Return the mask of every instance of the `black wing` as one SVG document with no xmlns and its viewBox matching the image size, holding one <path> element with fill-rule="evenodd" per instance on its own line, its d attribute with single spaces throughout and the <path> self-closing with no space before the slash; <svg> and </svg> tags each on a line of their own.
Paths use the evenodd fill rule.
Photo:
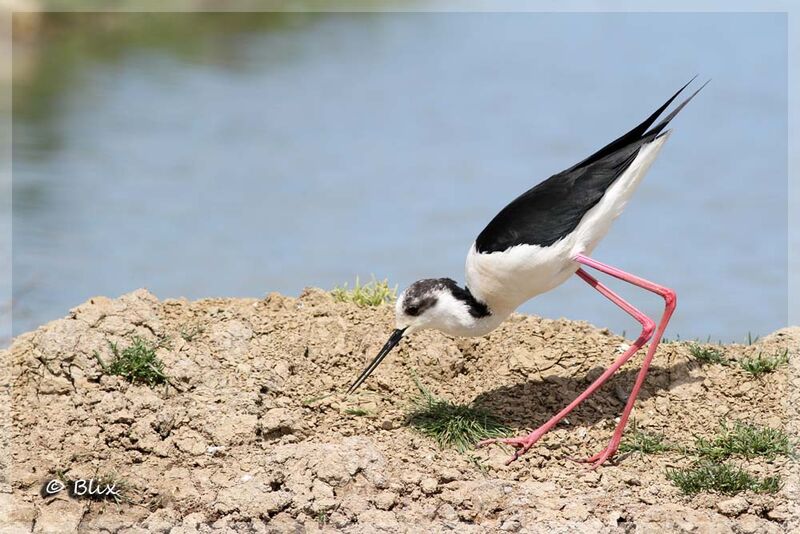
<svg viewBox="0 0 800 534">
<path fill-rule="evenodd" d="M 702 86 L 652 129 L 649 129 L 660 115 L 691 82 L 693 78 L 642 123 L 576 165 L 549 178 L 521 195 L 500 211 L 475 240 L 478 253 L 489 253 L 503 251 L 513 246 L 524 244 L 549 246 L 567 235 L 576 228 L 584 214 L 598 202 L 613 183 L 631 164 L 642 146 L 654 140 L 675 116 L 706 84 Z"/>
</svg>

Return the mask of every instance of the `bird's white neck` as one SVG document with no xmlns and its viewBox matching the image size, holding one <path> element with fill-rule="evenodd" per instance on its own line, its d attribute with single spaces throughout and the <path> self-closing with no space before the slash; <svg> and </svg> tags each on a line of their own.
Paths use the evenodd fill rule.
<svg viewBox="0 0 800 534">
<path fill-rule="evenodd" d="M 439 297 L 437 304 L 432 314 L 430 326 L 451 335 L 467 337 L 482 336 L 493 330 L 508 317 L 512 310 L 507 311 L 501 310 L 496 311 L 489 308 L 479 301 L 466 300 L 463 295 L 455 295 L 449 292 L 443 292 Z"/>
</svg>

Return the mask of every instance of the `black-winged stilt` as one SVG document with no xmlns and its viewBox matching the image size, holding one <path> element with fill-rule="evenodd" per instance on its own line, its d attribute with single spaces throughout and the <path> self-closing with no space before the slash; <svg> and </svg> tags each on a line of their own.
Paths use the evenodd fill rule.
<svg viewBox="0 0 800 534">
<path fill-rule="evenodd" d="M 652 340 L 612 439 L 605 449 L 585 461 L 597 467 L 615 454 L 628 419 L 660 340 L 676 305 L 675 291 L 592 259 L 589 255 L 619 215 L 671 133 L 664 129 L 677 114 L 705 85 L 701 87 L 653 127 L 656 120 L 689 84 L 691 80 L 642 123 L 582 161 L 536 185 L 503 208 L 479 235 L 471 247 L 466 260 L 466 286 L 462 288 L 449 278 L 418 280 L 402 292 L 396 302 L 396 328 L 385 345 L 348 390 L 348 395 L 356 390 L 404 336 L 421 329 L 432 328 L 454 336 L 481 336 L 493 330 L 524 302 L 561 284 L 575 274 L 642 324 L 640 336 L 617 360 L 578 397 L 538 429 L 523 437 L 494 439 L 481 442 L 479 446 L 500 442 L 518 448 L 509 463 L 517 459 L 579 404 L 590 396 L 644 345 Z M 663 315 L 657 324 L 587 272 L 584 268 L 591 268 L 659 295 L 666 301 Z"/>
</svg>

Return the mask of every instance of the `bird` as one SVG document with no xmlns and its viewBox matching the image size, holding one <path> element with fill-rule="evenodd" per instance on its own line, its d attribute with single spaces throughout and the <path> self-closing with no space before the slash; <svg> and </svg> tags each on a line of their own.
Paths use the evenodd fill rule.
<svg viewBox="0 0 800 534">
<path fill-rule="evenodd" d="M 677 297 L 674 290 L 595 259 L 592 252 L 622 211 L 673 131 L 666 128 L 679 112 L 707 85 L 708 80 L 656 124 L 675 99 L 695 80 L 696 75 L 643 121 L 626 133 L 571 167 L 550 177 L 523 193 L 503 208 L 480 233 L 470 247 L 466 259 L 464 288 L 450 278 L 422 279 L 411 284 L 398 296 L 395 306 L 395 328 L 386 343 L 347 390 L 347 396 L 355 392 L 401 340 L 416 331 L 434 329 L 455 337 L 482 336 L 494 330 L 524 302 L 554 289 L 575 275 L 636 320 L 642 326 L 640 335 L 586 390 L 541 426 L 524 436 L 484 440 L 476 445 L 506 444 L 516 450 L 507 463 L 517 460 L 560 421 L 598 389 L 637 352 L 649 342 L 646 355 L 609 444 L 595 455 L 580 461 L 596 468 L 615 456 L 626 425 L 659 343 L 676 307 Z M 593 270 L 662 297 L 665 310 L 657 323 L 596 278 Z"/>
</svg>

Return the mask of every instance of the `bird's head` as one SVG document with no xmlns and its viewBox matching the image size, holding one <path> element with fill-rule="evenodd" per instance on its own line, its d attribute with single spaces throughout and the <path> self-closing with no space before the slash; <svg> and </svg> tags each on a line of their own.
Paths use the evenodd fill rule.
<svg viewBox="0 0 800 534">
<path fill-rule="evenodd" d="M 464 335 L 476 321 L 477 317 L 474 311 L 470 307 L 470 299 L 474 300 L 467 290 L 459 287 L 456 282 L 448 278 L 424 279 L 415 282 L 402 292 L 396 301 L 396 327 L 389 339 L 377 355 L 348 390 L 348 394 L 356 390 L 400 341 L 404 337 L 413 332 L 424 329 L 433 328 L 452 335 Z"/>
<path fill-rule="evenodd" d="M 407 334 L 419 330 L 431 328 L 453 335 L 461 335 L 460 328 L 471 321 L 468 303 L 465 299 L 466 290 L 459 287 L 456 282 L 448 278 L 424 279 L 416 281 L 401 293 L 397 300 L 395 308 L 396 320 L 396 328 Z"/>
</svg>

